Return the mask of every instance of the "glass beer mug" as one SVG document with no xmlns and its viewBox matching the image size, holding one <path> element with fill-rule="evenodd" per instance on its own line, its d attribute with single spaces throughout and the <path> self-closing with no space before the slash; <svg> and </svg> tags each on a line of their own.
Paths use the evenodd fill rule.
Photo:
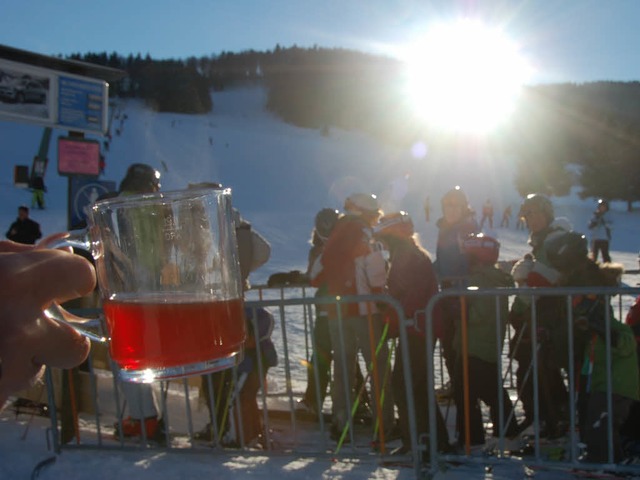
<svg viewBox="0 0 640 480">
<path fill-rule="evenodd" d="M 144 383 L 212 372 L 231 367 L 241 360 L 246 331 L 245 326 L 242 285 L 231 205 L 231 189 L 200 188 L 179 191 L 123 196 L 98 201 L 93 205 L 88 219 L 89 229 L 81 235 L 70 234 L 60 243 L 48 247 L 73 246 L 89 250 L 96 261 L 96 271 L 101 294 L 111 356 L 120 369 L 120 377 L 124 380 Z M 59 321 L 54 309 L 48 314 Z M 76 325 L 77 329 L 86 334 L 84 329 Z"/>
</svg>

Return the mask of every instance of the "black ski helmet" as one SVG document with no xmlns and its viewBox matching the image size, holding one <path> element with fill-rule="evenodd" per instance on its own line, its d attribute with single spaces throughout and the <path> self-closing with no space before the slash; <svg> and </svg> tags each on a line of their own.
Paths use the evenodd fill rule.
<svg viewBox="0 0 640 480">
<path fill-rule="evenodd" d="M 526 212 L 532 208 L 535 208 L 544 214 L 550 224 L 554 220 L 555 216 L 553 205 L 550 199 L 546 195 L 538 193 L 533 193 L 526 196 L 521 206 L 520 213 L 519 215 L 522 217 L 526 216 Z"/>
<path fill-rule="evenodd" d="M 328 238 L 336 223 L 339 217 L 339 213 L 337 210 L 329 208 L 322 208 L 316 215 L 314 224 L 316 232 L 321 238 L 326 239 Z"/>
<path fill-rule="evenodd" d="M 444 205 L 454 205 L 459 206 L 467 209 L 469 204 L 467 196 L 460 186 L 456 185 L 455 187 L 444 194 L 441 200 L 441 204 L 444 210 Z"/>
<path fill-rule="evenodd" d="M 570 271 L 572 267 L 586 259 L 588 254 L 587 238 L 582 234 L 577 232 L 569 232 L 559 231 L 553 233 L 548 236 L 544 243 L 544 248 L 546 252 L 548 261 L 552 267 L 561 272 L 565 272 Z"/>
<path fill-rule="evenodd" d="M 160 172 L 147 164 L 139 163 L 130 165 L 125 176 L 120 185 L 119 192 L 123 192 L 146 193 L 156 191 L 160 189 Z"/>
</svg>

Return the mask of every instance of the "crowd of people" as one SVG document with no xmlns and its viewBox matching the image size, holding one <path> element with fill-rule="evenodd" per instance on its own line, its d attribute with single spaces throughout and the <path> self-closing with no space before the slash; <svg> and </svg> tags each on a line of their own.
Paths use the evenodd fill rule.
<svg viewBox="0 0 640 480">
<path fill-rule="evenodd" d="M 399 434 L 403 444 L 392 453 L 405 453 L 411 448 L 402 350 L 408 350 L 418 435 L 424 440 L 428 432 L 427 377 L 425 358 L 424 308 L 435 293 L 449 289 L 531 287 L 602 287 L 618 285 L 623 270 L 606 256 L 602 264 L 596 262 L 595 252 L 588 252 L 586 237 L 574 231 L 566 218 L 556 218 L 551 200 L 545 194 L 528 194 L 518 212 L 528 228 L 531 251 L 508 272 L 497 264 L 501 246 L 496 238 L 483 234 L 462 188 L 454 187 L 441 198 L 442 216 L 436 223 L 439 231 L 434 262 L 420 243 L 409 215 L 404 212 L 382 213 L 375 195 L 359 193 L 346 198 L 343 214 L 332 211 L 329 228 L 316 224 L 308 275 L 320 293 L 332 297 L 386 293 L 401 303 L 405 317 L 413 320 L 406 345 L 399 344 L 390 378 L 391 390 L 386 382 L 390 355 L 385 340 L 397 336 L 397 324 L 390 320 L 391 310 L 380 303 L 356 301 L 328 308 L 326 304 L 317 304 L 317 318 L 329 324 L 330 334 L 314 352 L 314 356 L 335 361 L 332 388 L 332 438 L 343 438 L 354 410 L 349 407 L 358 404 L 356 381 L 357 352 L 361 354 L 367 370 L 379 442 Z M 638 367 L 634 336 L 628 326 L 615 320 L 607 299 L 600 295 L 573 296 L 573 311 L 568 313 L 564 296 L 519 294 L 510 305 L 508 298 L 445 296 L 435 306 L 433 322 L 434 339 L 438 340 L 451 383 L 451 393 L 457 410 L 455 438 L 450 439 L 440 409 L 435 412 L 439 451 L 485 444 L 488 435 L 512 438 L 527 430 L 535 420 L 535 405 L 539 405 L 539 434 L 552 439 L 567 434 L 570 409 L 568 388 L 578 388 L 580 401 L 577 407 L 582 440 L 587 446 L 586 461 L 607 462 L 606 422 L 597 421 L 608 416 L 606 405 L 605 341 L 611 339 L 613 390 L 613 454 L 616 462 L 625 456 L 621 431 L 630 409 L 638 400 Z M 515 333 L 509 340 L 509 354 L 517 364 L 517 401 L 522 403 L 523 418 L 515 415 L 513 402 L 496 373 L 507 331 L 505 322 L 497 323 L 495 319 L 507 319 Z M 315 360 L 311 366 L 307 393 L 300 403 L 317 411 L 322 409 L 328 362 L 323 362 L 323 393 L 313 398 Z M 571 362 L 581 374 L 576 386 L 568 386 L 565 377 Z M 491 432 L 485 431 L 481 408 L 483 402 L 489 409 Z M 566 358 L 568 335 L 576 340 L 575 358 Z M 492 208 L 488 200 L 482 219 L 492 226 Z M 533 364 L 537 362 L 538 400 L 534 398 Z M 565 318 L 572 312 L 574 327 L 569 331 Z M 600 205 L 594 216 L 600 220 L 605 209 Z M 397 407 L 397 423 L 388 405 Z"/>
<path fill-rule="evenodd" d="M 507 272 L 497 265 L 501 247 L 497 239 L 482 233 L 465 193 L 458 185 L 442 197 L 435 258 L 421 245 L 411 217 L 406 212 L 383 212 L 375 194 L 356 192 L 345 199 L 343 212 L 324 207 L 315 217 L 307 273 L 319 299 L 311 335 L 314 354 L 308 364 L 307 389 L 298 407 L 321 414 L 326 395 L 331 394 L 331 438 L 340 443 L 355 419 L 358 405 L 370 410 L 374 432 L 383 451 L 387 440 L 400 437 L 401 445 L 391 453 L 408 453 L 411 448 L 409 403 L 404 386 L 411 381 L 417 433 L 422 442 L 428 443 L 429 421 L 425 307 L 437 292 L 519 287 L 616 287 L 623 270 L 610 262 L 607 241 L 610 237 L 607 202 L 600 202 L 589 229 L 604 229 L 605 240 L 594 232 L 591 253 L 585 237 L 556 216 L 549 197 L 536 193 L 526 196 L 518 212 L 529 230 L 530 252 Z M 436 407 L 437 449 L 445 453 L 467 445 L 483 445 L 488 436 L 516 437 L 538 419 L 540 435 L 555 438 L 568 433 L 570 387 L 579 390 L 578 421 L 587 461 L 607 462 L 607 374 L 607 356 L 610 351 L 614 461 L 621 461 L 626 454 L 624 444 L 628 413 L 638 404 L 639 377 L 636 338 L 628 325 L 617 321 L 604 295 L 575 295 L 570 309 L 564 296 L 519 293 L 510 305 L 507 297 L 448 295 L 436 304 L 433 317 L 434 346 L 438 341 L 449 377 L 452 396 L 457 410 L 455 436 L 450 439 L 441 410 Z M 43 364 L 68 369 L 82 362 L 88 354 L 88 341 L 68 326 L 40 316 L 44 306 L 93 291 L 96 277 L 88 260 L 66 252 L 35 249 L 32 245 L 42 234 L 28 222 L 28 209 L 20 206 L 18 219 L 6 234 L 12 242 L 0 242 L 0 272 L 7 280 L 2 299 L 4 314 L 0 328 L 0 402 L 39 377 Z M 210 423 L 197 435 L 204 439 L 221 441 L 237 413 L 228 414 L 230 400 L 239 397 L 242 445 L 261 442 L 263 430 L 256 397 L 260 388 L 265 389 L 267 370 L 279 361 L 270 336 L 274 321 L 267 309 L 246 310 L 248 336 L 244 359 L 232 375 L 225 371 L 202 377 L 202 395 L 209 410 Z M 115 429 L 124 436 L 156 437 L 164 430 L 150 386 L 122 383 L 130 414 L 120 419 Z M 269 260 L 269 243 L 234 211 L 242 281 L 248 287 L 248 275 Z M 507 319 L 515 334 L 509 339 L 509 355 L 517 362 L 516 385 L 523 418 L 516 417 L 513 403 L 496 372 L 507 332 L 506 323 L 495 319 Z M 134 164 L 121 184 L 118 195 L 160 190 L 160 173 L 146 164 Z M 401 327 L 392 307 L 383 302 L 348 297 L 387 294 L 401 305 L 404 318 L 411 319 L 406 344 L 396 341 Z M 567 385 L 565 373 L 572 363 L 580 373 L 578 385 Z M 490 432 L 484 428 L 481 401 L 488 407 L 492 426 Z M 566 340 L 570 335 L 575 339 L 574 358 L 567 358 Z M 482 221 L 492 226 L 492 209 L 487 202 Z M 405 353 L 411 361 L 410 379 L 402 363 Z M 65 272 L 66 282 L 53 281 L 60 272 Z M 572 328 L 567 327 L 566 317 L 573 316 Z M 597 252 L 601 252 L 604 263 L 597 263 Z M 360 354 L 366 369 L 360 371 Z M 430 206 L 425 202 L 426 221 Z"/>
</svg>

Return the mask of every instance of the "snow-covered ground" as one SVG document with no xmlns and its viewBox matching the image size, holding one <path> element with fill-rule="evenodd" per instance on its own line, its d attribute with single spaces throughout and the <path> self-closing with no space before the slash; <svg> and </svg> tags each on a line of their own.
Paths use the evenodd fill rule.
<svg viewBox="0 0 640 480">
<path fill-rule="evenodd" d="M 110 148 L 106 153 L 106 170 L 103 179 L 119 182 L 130 163 L 147 162 L 161 171 L 163 190 L 184 188 L 190 182 L 217 181 L 232 187 L 234 204 L 273 245 L 270 262 L 252 275 L 253 284 L 265 283 L 270 273 L 305 269 L 311 228 L 316 211 L 325 206 L 340 208 L 346 196 L 357 191 L 378 193 L 387 211 L 402 209 L 411 213 L 426 249 L 434 251 L 437 232 L 435 221 L 440 215 L 439 200 L 444 192 L 458 183 L 464 188 L 477 212 L 486 198 L 491 198 L 496 208 L 494 225 L 499 225 L 503 209 L 510 203 L 514 211 L 510 228 L 493 228 L 502 245 L 501 259 L 515 259 L 527 252 L 527 233 L 514 228 L 520 198 L 511 184 L 513 171 L 507 158 L 492 158 L 475 149 L 450 153 L 432 152 L 417 145 L 408 149 L 383 144 L 363 133 L 331 130 L 326 137 L 318 130 L 302 129 L 283 123 L 262 109 L 266 95 L 259 87 L 215 93 L 213 112 L 203 115 L 158 114 L 147 109 L 136 100 L 116 101 Z M 39 478 L 116 478 L 124 475 L 144 479 L 212 477 L 271 478 L 277 475 L 286 478 L 413 478 L 412 470 L 382 468 L 374 462 L 332 462 L 326 457 L 304 458 L 258 455 L 221 456 L 214 453 L 189 455 L 136 449 L 132 451 L 65 450 L 53 464 L 43 469 Z M 28 427 L 28 416 L 15 419 L 7 410 L 0 418 L 0 478 L 28 478 L 37 463 L 50 456 L 45 439 L 46 422 L 35 421 Z M 29 165 L 39 146 L 43 128 L 0 121 L 0 153 L 5 173 L 0 179 L 0 225 L 7 227 L 15 219 L 17 205 L 30 203 L 30 193 L 12 186 L 13 165 Z M 67 133 L 55 130 L 50 149 L 45 210 L 32 210 L 32 218 L 41 223 L 44 235 L 67 229 L 67 179 L 57 175 L 56 137 Z M 638 269 L 639 212 L 626 212 L 626 204 L 612 204 L 613 235 L 612 258 L 629 269 Z M 566 216 L 578 231 L 584 231 L 596 201 L 581 201 L 574 195 L 554 200 L 558 216 Z M 440 474 L 445 478 L 484 478 L 484 470 L 459 467 Z M 292 366 L 305 356 L 304 344 L 294 340 L 301 337 L 288 337 Z M 523 477 L 523 472 L 501 467 L 492 470 L 491 478 Z M 305 381 L 301 364 L 293 372 L 293 391 L 302 391 Z M 270 373 L 270 389 L 284 384 L 282 365 Z M 425 222 L 421 207 L 427 194 L 432 202 L 431 222 Z M 636 286 L 636 275 L 625 275 L 625 283 Z"/>
</svg>

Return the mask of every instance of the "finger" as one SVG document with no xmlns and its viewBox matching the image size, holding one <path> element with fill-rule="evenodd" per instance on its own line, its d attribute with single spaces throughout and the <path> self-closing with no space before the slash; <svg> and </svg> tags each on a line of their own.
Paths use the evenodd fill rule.
<svg viewBox="0 0 640 480">
<path fill-rule="evenodd" d="M 26 302 L 32 302 L 44 308 L 54 300 L 61 303 L 68 300 L 82 296 L 90 292 L 95 288 L 96 280 L 94 267 L 87 260 L 80 256 L 57 250 L 30 250 L 17 255 L 12 255 L 8 258 L 2 257 L 6 262 L 2 264 L 1 276 L 20 293 L 22 299 Z"/>
<path fill-rule="evenodd" d="M 67 369 L 72 368 L 80 364 L 87 358 L 90 348 L 90 343 L 88 339 L 69 326 L 52 320 L 42 319 L 43 327 L 31 340 L 34 354 L 31 360 L 33 364 L 38 365 L 46 364 L 53 367 Z"/>
<path fill-rule="evenodd" d="M 31 245 L 22 244 L 11 241 L 6 240 L 4 241 L 0 241 L 0 253 L 15 253 L 29 251 L 34 249 L 35 247 Z"/>
<path fill-rule="evenodd" d="M 47 248 L 51 248 L 50 246 L 70 236 L 69 232 L 59 232 L 47 236 L 40 240 L 36 246 L 38 248 L 42 249 Z"/>
</svg>

